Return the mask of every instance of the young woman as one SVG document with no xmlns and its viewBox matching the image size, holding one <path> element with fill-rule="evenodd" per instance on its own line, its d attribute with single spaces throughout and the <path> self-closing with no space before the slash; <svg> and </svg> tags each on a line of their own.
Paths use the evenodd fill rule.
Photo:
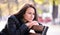
<svg viewBox="0 0 60 35">
<path fill-rule="evenodd" d="M 31 29 L 33 25 L 39 25 L 37 19 L 37 15 L 36 10 L 34 6 L 30 4 L 25 4 L 23 8 L 16 14 L 13 15 L 8 18 L 8 23 L 5 28 L 1 33 L 4 33 L 1 35 L 28 35 L 30 30 Z"/>
</svg>

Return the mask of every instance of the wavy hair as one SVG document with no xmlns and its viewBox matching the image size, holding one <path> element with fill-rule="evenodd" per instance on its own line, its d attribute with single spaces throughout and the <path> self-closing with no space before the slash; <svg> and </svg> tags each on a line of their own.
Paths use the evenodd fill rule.
<svg viewBox="0 0 60 35">
<path fill-rule="evenodd" d="M 30 7 L 34 9 L 35 11 L 35 16 L 33 20 L 37 20 L 37 14 L 36 9 L 33 5 L 29 4 L 25 4 L 21 10 L 19 10 L 19 12 L 15 14 L 14 15 L 19 19 L 23 19 L 23 15 L 27 12 L 25 11 Z"/>
</svg>

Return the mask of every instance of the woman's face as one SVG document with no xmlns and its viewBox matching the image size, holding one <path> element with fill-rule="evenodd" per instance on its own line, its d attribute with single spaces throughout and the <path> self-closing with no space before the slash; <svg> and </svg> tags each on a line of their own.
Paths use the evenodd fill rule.
<svg viewBox="0 0 60 35">
<path fill-rule="evenodd" d="M 28 7 L 24 15 L 24 20 L 27 21 L 32 21 L 33 20 L 35 16 L 35 12 L 33 8 L 29 7 L 29 9 Z"/>
</svg>

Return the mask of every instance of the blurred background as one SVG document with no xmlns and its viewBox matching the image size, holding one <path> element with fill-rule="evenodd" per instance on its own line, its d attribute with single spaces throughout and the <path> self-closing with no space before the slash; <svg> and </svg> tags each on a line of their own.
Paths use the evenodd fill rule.
<svg viewBox="0 0 60 35">
<path fill-rule="evenodd" d="M 36 7 L 38 15 L 38 21 L 42 24 L 48 26 L 49 26 L 49 28 L 47 32 L 47 35 L 60 35 L 60 29 L 59 31 L 60 27 L 60 0 L 0 0 L 0 31 L 4 28 L 7 23 L 8 18 L 9 16 L 14 14 L 18 12 L 23 6 L 23 5 L 27 3 L 32 4 Z"/>
</svg>

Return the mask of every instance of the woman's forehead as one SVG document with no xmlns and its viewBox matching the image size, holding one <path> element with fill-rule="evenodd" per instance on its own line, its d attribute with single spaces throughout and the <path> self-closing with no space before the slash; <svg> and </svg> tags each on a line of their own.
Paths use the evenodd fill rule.
<svg viewBox="0 0 60 35">
<path fill-rule="evenodd" d="M 34 8 L 30 7 L 29 8 L 28 7 L 26 11 L 34 11 Z"/>
</svg>

